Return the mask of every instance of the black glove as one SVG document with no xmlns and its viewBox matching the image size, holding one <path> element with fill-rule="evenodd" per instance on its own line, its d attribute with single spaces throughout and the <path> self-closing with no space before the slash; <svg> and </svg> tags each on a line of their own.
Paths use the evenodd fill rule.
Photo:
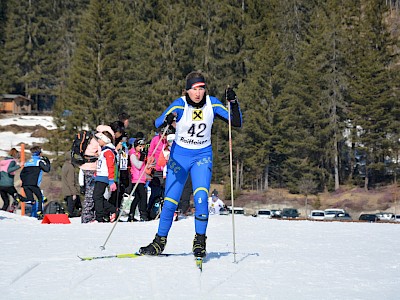
<svg viewBox="0 0 400 300">
<path fill-rule="evenodd" d="M 176 120 L 176 115 L 173 113 L 171 113 L 167 115 L 166 118 L 166 122 L 169 126 L 170 125 Z"/>
<path fill-rule="evenodd" d="M 50 162 L 48 158 L 49 157 L 43 156 L 42 155 L 42 159 L 46 164 L 50 164 Z"/>
<path fill-rule="evenodd" d="M 140 154 L 139 160 L 142 161 L 144 161 L 146 158 L 146 152 L 145 151 L 141 151 Z"/>
<path fill-rule="evenodd" d="M 228 88 L 226 91 L 226 100 L 232 103 L 235 103 L 237 101 L 237 97 L 235 92 L 232 88 Z"/>
</svg>

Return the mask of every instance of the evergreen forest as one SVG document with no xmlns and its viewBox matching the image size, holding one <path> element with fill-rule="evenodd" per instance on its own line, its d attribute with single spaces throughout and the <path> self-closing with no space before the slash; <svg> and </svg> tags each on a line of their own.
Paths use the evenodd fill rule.
<svg viewBox="0 0 400 300">
<path fill-rule="evenodd" d="M 235 87 L 243 114 L 243 127 L 232 131 L 234 186 L 237 191 L 247 188 L 265 190 L 272 187 L 286 188 L 295 193 L 309 193 L 338 190 L 341 185 L 357 185 L 368 189 L 395 182 L 399 174 L 400 144 L 399 52 L 400 8 L 397 0 L 170 0 L 0 0 L 0 94 L 20 94 L 36 101 L 53 101 L 52 113 L 58 129 L 51 132 L 47 148 L 58 153 L 68 150 L 75 133 L 82 128 L 92 128 L 116 120 L 119 112 L 131 114 L 129 133 L 144 132 L 151 139 L 155 130 L 153 122 L 173 100 L 180 96 L 188 73 L 200 69 L 206 76 L 208 93 L 222 100 L 227 86 Z M 224 122 L 216 121 L 213 128 L 214 169 L 212 182 L 229 184 L 228 126 Z"/>
</svg>

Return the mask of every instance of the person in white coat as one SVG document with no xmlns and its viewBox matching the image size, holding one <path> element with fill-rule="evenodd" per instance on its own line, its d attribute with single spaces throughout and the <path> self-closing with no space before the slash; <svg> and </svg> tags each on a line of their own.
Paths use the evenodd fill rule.
<svg viewBox="0 0 400 300">
<path fill-rule="evenodd" d="M 209 214 L 220 214 L 221 209 L 223 209 L 226 207 L 224 203 L 218 196 L 219 195 L 215 193 L 214 192 L 210 198 L 209 196 L 208 202 L 209 210 Z"/>
</svg>

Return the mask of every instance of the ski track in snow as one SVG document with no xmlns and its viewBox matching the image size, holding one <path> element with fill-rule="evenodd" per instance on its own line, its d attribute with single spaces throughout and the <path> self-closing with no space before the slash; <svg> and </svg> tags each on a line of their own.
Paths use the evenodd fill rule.
<svg viewBox="0 0 400 300">
<path fill-rule="evenodd" d="M 11 281 L 11 285 L 23 278 L 23 277 L 32 271 L 37 267 L 41 264 L 40 263 L 36 263 L 33 265 L 28 267 L 22 274 L 18 275 L 15 279 Z"/>
</svg>

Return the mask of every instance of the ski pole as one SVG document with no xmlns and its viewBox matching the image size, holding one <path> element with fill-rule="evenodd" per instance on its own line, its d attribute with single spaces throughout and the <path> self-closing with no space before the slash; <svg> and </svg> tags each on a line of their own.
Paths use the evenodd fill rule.
<svg viewBox="0 0 400 300">
<path fill-rule="evenodd" d="M 230 101 L 228 101 L 227 93 L 229 86 L 228 84 L 228 88 L 225 92 L 226 101 L 228 102 L 228 130 L 229 136 L 228 134 L 229 144 L 229 148 L 230 168 L 230 178 L 231 194 L 232 214 L 232 225 L 233 241 L 233 245 L 234 263 L 236 263 L 236 255 L 235 234 L 235 225 L 234 216 L 235 212 L 234 207 L 234 202 L 233 181 L 233 165 L 232 150 L 231 121 L 231 105 Z"/>
<path fill-rule="evenodd" d="M 121 155 L 122 151 L 124 151 L 124 149 L 120 149 L 117 154 L 118 156 L 117 162 L 116 179 L 117 182 L 116 199 L 115 203 L 118 208 L 120 207 L 119 201 L 120 187 L 120 182 L 121 178 L 120 173 Z"/>
<path fill-rule="evenodd" d="M 138 185 L 140 180 L 144 174 L 147 167 L 148 167 L 149 163 L 150 160 L 149 159 L 145 167 L 141 173 L 140 173 L 139 177 L 128 198 L 127 201 L 130 201 Z M 103 245 L 99 247 L 103 250 L 105 250 L 105 245 L 106 245 L 122 215 L 123 214 L 119 213 L 118 217 L 115 221 L 113 226 L 110 232 Z M 166 133 L 169 128 L 170 125 L 167 125 L 164 130 L 161 137 L 156 145 L 156 146 L 150 156 L 150 158 L 153 158 L 155 154 L 155 153 L 159 146 Z"/>
</svg>

